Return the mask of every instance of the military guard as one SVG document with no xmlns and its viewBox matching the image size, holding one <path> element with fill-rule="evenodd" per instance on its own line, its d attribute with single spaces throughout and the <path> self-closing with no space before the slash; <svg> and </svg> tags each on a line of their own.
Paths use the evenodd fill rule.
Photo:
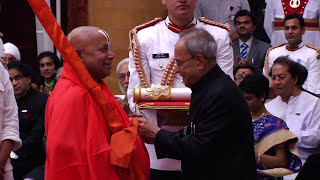
<svg viewBox="0 0 320 180">
<path fill-rule="evenodd" d="M 163 4 L 167 6 L 168 12 L 168 17 L 163 20 L 159 18 L 136 27 L 130 32 L 131 50 L 129 53 L 129 65 L 130 77 L 128 91 L 128 99 L 131 110 L 135 113 L 135 105 L 133 102 L 133 90 L 138 87 L 149 88 L 152 84 L 164 86 L 171 86 L 174 88 L 186 88 L 182 81 L 182 77 L 176 73 L 176 67 L 175 60 L 173 56 L 174 52 L 174 47 L 179 37 L 179 32 L 194 28 L 201 28 L 207 30 L 215 39 L 217 43 L 217 62 L 223 71 L 233 79 L 233 52 L 228 34 L 230 27 L 228 24 L 224 24 L 202 18 L 197 19 L 193 16 L 196 5 L 196 0 L 162 0 Z M 164 179 L 168 180 L 168 176 L 175 180 L 179 175 L 181 167 L 180 161 L 169 159 L 157 159 L 155 154 L 154 145 L 146 145 L 149 153 L 151 164 L 151 174 L 150 179 Z M 143 110 L 142 112 L 146 117 L 150 121 L 157 123 L 157 110 Z M 175 131 L 181 128 L 181 126 L 161 126 L 168 130 Z"/>
<path fill-rule="evenodd" d="M 305 20 L 306 32 L 303 38 L 303 42 L 312 44 L 320 47 L 319 17 L 320 5 L 320 0 L 267 0 L 267 3 L 265 15 L 264 26 L 265 30 L 271 41 L 271 45 L 274 46 L 287 42 L 284 35 L 284 26 L 283 22 L 284 18 L 291 14 L 298 14 L 302 16 Z"/>
<path fill-rule="evenodd" d="M 319 52 L 320 48 L 310 44 L 306 44 L 302 42 L 302 37 L 305 31 L 304 23 L 304 19 L 300 15 L 296 14 L 291 14 L 285 18 L 284 23 L 285 30 L 284 31 L 285 36 L 288 43 L 284 43 L 273 47 L 269 49 L 266 56 L 264 70 L 264 74 L 269 75 L 270 68 L 271 68 L 275 59 L 281 56 L 288 56 L 296 62 L 305 66 L 308 71 L 308 77 L 303 86 L 303 88 L 314 93 L 319 94 L 320 92 L 320 59 Z"/>
</svg>

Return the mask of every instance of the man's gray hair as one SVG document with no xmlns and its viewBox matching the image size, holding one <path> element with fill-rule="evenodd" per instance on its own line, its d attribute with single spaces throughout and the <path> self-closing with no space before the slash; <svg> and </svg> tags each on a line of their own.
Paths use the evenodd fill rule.
<svg viewBox="0 0 320 180">
<path fill-rule="evenodd" d="M 184 31 L 180 34 L 180 39 L 182 39 L 185 41 L 185 45 L 186 49 L 190 55 L 195 56 L 198 54 L 202 54 L 206 59 L 211 60 L 216 60 L 217 50 L 217 46 L 216 42 L 214 38 L 210 33 L 203 29 L 196 28 L 192 28 L 192 29 Z"/>
<path fill-rule="evenodd" d="M 126 58 L 122 60 L 118 63 L 116 70 L 116 74 L 119 79 L 119 73 L 120 67 L 124 64 L 129 63 L 129 58 Z"/>
</svg>

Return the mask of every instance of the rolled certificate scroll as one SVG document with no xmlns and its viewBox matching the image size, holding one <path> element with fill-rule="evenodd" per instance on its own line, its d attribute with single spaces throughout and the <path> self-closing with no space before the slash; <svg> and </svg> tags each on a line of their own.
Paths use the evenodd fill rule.
<svg viewBox="0 0 320 180">
<path fill-rule="evenodd" d="M 154 101 L 157 102 L 163 101 L 170 102 L 180 102 L 182 101 L 186 102 L 190 101 L 191 97 L 191 90 L 188 88 L 172 88 L 168 86 L 154 85 L 150 88 L 134 88 L 134 93 L 133 102 L 137 103 L 140 102 L 150 102 Z"/>
</svg>

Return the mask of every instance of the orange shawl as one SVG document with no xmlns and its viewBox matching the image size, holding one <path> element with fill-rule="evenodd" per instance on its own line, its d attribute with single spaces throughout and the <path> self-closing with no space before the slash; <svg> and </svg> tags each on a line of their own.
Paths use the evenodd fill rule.
<svg viewBox="0 0 320 180">
<path fill-rule="evenodd" d="M 129 128 L 130 121 L 122 108 L 116 100 L 109 89 L 103 81 L 99 86 L 102 90 L 106 100 L 109 102 L 110 107 L 120 123 L 122 123 L 124 127 L 128 127 L 118 133 L 113 134 L 109 131 L 98 105 L 93 97 L 78 79 L 74 72 L 66 62 L 61 77 L 49 98 L 46 109 L 46 119 L 47 151 L 46 173 L 45 176 L 46 180 L 65 180 L 69 179 L 86 180 L 94 180 L 107 179 L 111 180 L 124 179 L 148 179 L 149 173 L 149 160 L 147 152 L 140 138 L 132 139 L 113 139 L 113 137 L 120 136 L 126 133 L 136 133 L 136 123 Z M 115 153 L 115 156 L 120 157 L 119 162 L 123 162 L 123 158 L 121 158 L 122 151 L 117 143 L 115 147 L 113 141 L 126 147 L 134 146 L 135 150 L 133 159 L 125 158 L 131 168 L 127 169 L 110 164 L 112 153 Z M 136 122 L 132 120 L 132 124 Z"/>
</svg>

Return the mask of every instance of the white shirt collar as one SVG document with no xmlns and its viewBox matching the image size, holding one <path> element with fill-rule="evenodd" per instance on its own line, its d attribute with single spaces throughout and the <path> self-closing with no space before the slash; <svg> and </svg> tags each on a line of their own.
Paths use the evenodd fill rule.
<svg viewBox="0 0 320 180">
<path fill-rule="evenodd" d="M 253 35 L 248 41 L 244 42 L 239 39 L 239 47 L 241 47 L 241 45 L 245 43 L 246 44 L 247 44 L 250 49 L 252 43 L 253 37 Z"/>
</svg>

